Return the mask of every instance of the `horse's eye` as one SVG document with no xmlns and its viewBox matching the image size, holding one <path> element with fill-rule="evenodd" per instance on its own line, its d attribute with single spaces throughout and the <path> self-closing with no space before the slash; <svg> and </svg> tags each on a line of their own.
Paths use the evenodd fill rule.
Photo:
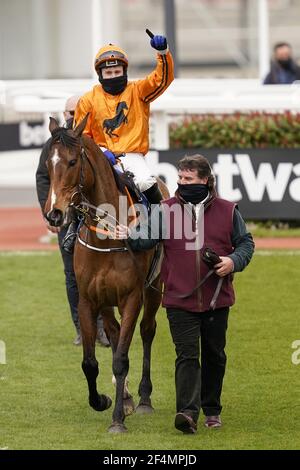
<svg viewBox="0 0 300 470">
<path fill-rule="evenodd" d="M 69 163 L 69 167 L 75 166 L 77 162 L 77 159 L 72 159 L 74 160 L 70 160 Z"/>
</svg>

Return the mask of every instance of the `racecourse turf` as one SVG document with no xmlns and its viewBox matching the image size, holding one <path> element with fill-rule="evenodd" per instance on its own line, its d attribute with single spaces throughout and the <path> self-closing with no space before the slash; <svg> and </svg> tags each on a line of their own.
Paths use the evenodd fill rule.
<svg viewBox="0 0 300 470">
<path fill-rule="evenodd" d="M 237 302 L 230 315 L 227 346 L 228 360 L 223 392 L 223 427 L 217 430 L 203 428 L 203 415 L 199 420 L 198 434 L 194 435 L 183 435 L 174 428 L 175 403 L 174 380 L 174 353 L 164 310 L 159 310 L 157 334 L 154 342 L 152 369 L 154 414 L 143 416 L 135 414 L 126 419 L 128 434 L 112 435 L 106 432 L 111 422 L 112 408 L 100 414 L 88 407 L 86 382 L 81 369 L 82 349 L 72 345 L 74 334 L 66 301 L 63 272 L 59 253 L 21 254 L 0 253 L 0 338 L 6 345 L 7 365 L 0 364 L 0 448 L 17 449 L 143 449 L 147 450 L 196 449 L 300 449 L 300 365 L 292 364 L 292 343 L 300 338 L 300 252 L 257 253 L 245 272 L 236 276 L 235 282 Z M 101 392 L 115 396 L 111 380 L 111 351 L 97 346 L 97 355 L 100 367 L 98 387 Z M 141 343 L 137 328 L 130 352 L 130 388 L 136 400 L 141 370 Z"/>
</svg>

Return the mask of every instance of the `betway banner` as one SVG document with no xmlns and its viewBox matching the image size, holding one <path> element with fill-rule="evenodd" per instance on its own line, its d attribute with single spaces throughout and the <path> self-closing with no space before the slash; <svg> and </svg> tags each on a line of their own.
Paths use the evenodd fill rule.
<svg viewBox="0 0 300 470">
<path fill-rule="evenodd" d="M 278 219 L 283 220 L 300 219 L 300 150 L 287 149 L 245 149 L 241 150 L 207 149 L 178 149 L 180 150 L 156 151 L 150 151 L 147 159 L 153 173 L 162 177 L 166 182 L 172 195 L 177 187 L 177 162 L 185 155 L 191 155 L 199 153 L 207 157 L 210 162 L 216 177 L 218 194 L 223 198 L 237 202 L 243 215 L 247 219 Z M 49 136 L 48 125 L 42 122 L 24 122 L 0 125 L 0 151 L 36 149 L 41 147 Z M 24 180 L 24 166 L 29 158 L 24 151 L 24 164 L 20 166 L 20 171 Z M 37 162 L 30 170 L 33 176 L 36 169 Z"/>
<path fill-rule="evenodd" d="M 0 125 L 0 151 L 23 150 L 28 149 L 41 148 L 43 145 L 49 134 L 48 130 L 43 122 L 29 122 L 23 121 L 19 123 L 3 124 Z"/>
<path fill-rule="evenodd" d="M 178 161 L 185 155 L 192 155 L 198 153 L 204 156 L 209 160 L 216 178 L 218 194 L 223 198 L 237 203 L 245 219 L 278 219 L 282 220 L 293 219 L 300 219 L 300 149 L 244 149 L 240 150 L 208 149 L 192 149 L 182 150 L 152 151 L 149 157 L 149 163 L 156 174 L 161 176 L 167 184 L 173 194 L 177 184 L 177 173 L 176 166 Z"/>
</svg>

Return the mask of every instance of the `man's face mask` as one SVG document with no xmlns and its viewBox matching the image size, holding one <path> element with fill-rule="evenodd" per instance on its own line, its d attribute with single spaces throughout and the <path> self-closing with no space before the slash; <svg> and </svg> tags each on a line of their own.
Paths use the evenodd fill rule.
<svg viewBox="0 0 300 470">
<path fill-rule="evenodd" d="M 178 183 L 178 191 L 180 195 L 186 202 L 190 202 L 193 204 L 197 204 L 202 201 L 207 197 L 208 193 L 208 185 L 206 184 L 182 184 Z"/>
<path fill-rule="evenodd" d="M 282 68 L 286 69 L 290 69 L 292 65 L 292 59 L 290 58 L 286 59 L 278 59 L 277 61 L 280 65 Z"/>
</svg>

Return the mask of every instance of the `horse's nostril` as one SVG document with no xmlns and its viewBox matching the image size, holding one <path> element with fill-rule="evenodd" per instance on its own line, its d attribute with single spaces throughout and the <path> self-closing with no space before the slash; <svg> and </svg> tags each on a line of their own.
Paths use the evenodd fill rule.
<svg viewBox="0 0 300 470">
<path fill-rule="evenodd" d="M 55 226 L 59 226 L 62 224 L 63 218 L 63 214 L 61 210 L 57 209 L 54 209 L 47 214 L 47 218 L 49 221 L 50 225 Z"/>
</svg>

